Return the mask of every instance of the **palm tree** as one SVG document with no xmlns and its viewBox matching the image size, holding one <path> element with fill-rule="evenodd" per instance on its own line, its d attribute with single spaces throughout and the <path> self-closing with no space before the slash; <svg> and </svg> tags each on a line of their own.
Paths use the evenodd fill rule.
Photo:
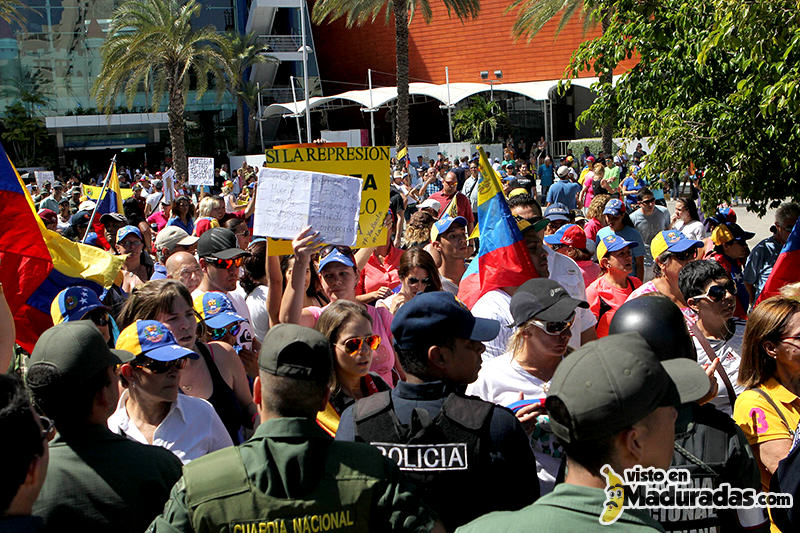
<svg viewBox="0 0 800 533">
<path fill-rule="evenodd" d="M 24 28 L 26 17 L 21 12 L 22 9 L 26 9 L 28 7 L 18 0 L 0 0 L 0 18 L 10 24 L 14 24 L 15 23 Z"/>
<path fill-rule="evenodd" d="M 245 142 L 245 105 L 252 106 L 256 100 L 252 98 L 255 85 L 245 81 L 244 77 L 247 70 L 255 64 L 276 60 L 265 55 L 269 48 L 258 43 L 258 36 L 254 33 L 242 34 L 231 32 L 226 37 L 229 43 L 227 60 L 229 69 L 232 75 L 228 82 L 227 90 L 237 99 L 237 146 L 240 153 L 244 153 L 246 149 Z"/>
<path fill-rule="evenodd" d="M 563 12 L 554 36 L 557 36 L 576 12 L 582 11 L 584 23 L 584 33 L 600 22 L 603 32 L 608 27 L 610 14 L 606 11 L 598 9 L 594 0 L 514 0 L 508 8 L 507 12 L 519 7 L 519 13 L 513 28 L 515 36 L 527 36 L 529 41 L 540 31 L 545 24 L 560 12 Z M 607 119 L 601 126 L 601 131 L 603 151 L 607 154 L 611 154 L 613 150 L 612 136 L 613 132 L 613 119 Z M 598 78 L 601 84 L 612 84 L 613 68 L 604 68 Z M 603 59 L 598 57 L 599 62 Z"/>
<path fill-rule="evenodd" d="M 408 26 L 418 8 L 427 24 L 433 18 L 429 0 L 318 0 L 314 6 L 312 15 L 313 21 L 319 24 L 327 19 L 331 22 L 344 16 L 348 27 L 369 22 L 374 23 L 380 12 L 385 8 L 387 23 L 392 13 L 395 20 L 396 58 L 397 92 L 398 91 L 396 121 L 396 146 L 398 150 L 408 145 L 409 125 L 408 107 L 409 91 Z M 468 17 L 476 18 L 480 8 L 480 0 L 442 0 L 449 13 L 454 13 L 461 21 Z"/>
<path fill-rule="evenodd" d="M 494 141 L 498 125 L 507 125 L 508 117 L 496 101 L 487 99 L 481 96 L 473 96 L 470 100 L 470 105 L 455 112 L 453 117 L 454 123 L 454 132 L 461 141 L 468 141 L 474 143 L 486 143 Z"/>
<path fill-rule="evenodd" d="M 188 167 L 186 156 L 184 111 L 191 78 L 198 99 L 207 91 L 211 77 L 218 78 L 217 93 L 221 97 L 225 87 L 222 78 L 230 75 L 225 59 L 228 43 L 212 26 L 197 30 L 192 29 L 190 22 L 202 7 L 196 0 L 189 0 L 185 3 L 179 0 L 127 0 L 115 11 L 109 30 L 109 35 L 102 47 L 102 68 L 92 90 L 100 108 L 109 114 L 113 111 L 118 94 L 125 94 L 128 109 L 132 108 L 135 97 L 143 87 L 150 99 L 153 112 L 158 111 L 163 97 L 167 97 L 168 126 L 174 167 L 179 175 L 187 175 Z"/>
</svg>

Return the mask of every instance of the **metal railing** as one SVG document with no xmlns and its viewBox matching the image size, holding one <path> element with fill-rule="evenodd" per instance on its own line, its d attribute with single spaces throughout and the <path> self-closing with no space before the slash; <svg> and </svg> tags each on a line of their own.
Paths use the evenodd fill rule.
<svg viewBox="0 0 800 533">
<path fill-rule="evenodd" d="M 296 53 L 302 46 L 302 39 L 300 35 L 260 35 L 258 39 L 259 44 L 266 46 L 271 53 L 283 53 L 292 52 Z"/>
</svg>

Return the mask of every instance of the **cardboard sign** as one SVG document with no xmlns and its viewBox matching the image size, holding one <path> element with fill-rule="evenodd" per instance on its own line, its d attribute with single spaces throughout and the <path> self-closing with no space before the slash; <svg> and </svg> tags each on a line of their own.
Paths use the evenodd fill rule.
<svg viewBox="0 0 800 533">
<path fill-rule="evenodd" d="M 315 172 L 265 168 L 260 170 L 254 222 L 254 234 L 292 240 L 306 225 L 311 225 L 321 236 L 325 243 L 350 246 L 356 242 L 362 183 L 359 179 L 347 176 Z"/>
<path fill-rule="evenodd" d="M 47 180 L 53 185 L 54 180 L 54 171 L 38 171 L 38 170 L 34 172 L 37 185 L 41 190 Z"/>
<path fill-rule="evenodd" d="M 269 149 L 265 153 L 265 163 L 268 168 L 277 168 L 293 170 L 302 170 L 351 176 L 362 180 L 358 227 L 355 248 L 378 246 L 386 243 L 387 231 L 384 222 L 389 206 L 389 197 L 390 183 L 389 172 L 390 148 L 385 146 L 371 147 L 351 147 L 320 145 L 302 145 L 298 147 Z M 287 255 L 292 253 L 291 242 L 270 240 L 269 247 L 269 255 Z"/>
<path fill-rule="evenodd" d="M 174 177 L 175 173 L 174 169 L 170 169 L 163 173 L 162 177 L 163 183 L 163 189 L 164 198 L 171 203 L 174 201 L 175 192 L 174 183 Z"/>
<path fill-rule="evenodd" d="M 188 182 L 190 185 L 209 186 L 214 186 L 214 158 L 194 157 L 188 157 Z"/>
</svg>

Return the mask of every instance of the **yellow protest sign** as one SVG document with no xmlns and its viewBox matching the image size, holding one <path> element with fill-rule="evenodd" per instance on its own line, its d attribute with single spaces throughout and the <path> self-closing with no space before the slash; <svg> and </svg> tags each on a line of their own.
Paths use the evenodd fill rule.
<svg viewBox="0 0 800 533">
<path fill-rule="evenodd" d="M 389 208 L 389 193 L 390 185 L 389 174 L 390 148 L 385 146 L 375 147 L 355 147 L 318 145 L 312 146 L 302 145 L 298 147 L 279 148 L 266 150 L 266 167 L 313 171 L 346 175 L 359 178 L 363 181 L 357 238 L 355 248 L 369 247 L 385 244 L 387 237 L 384 221 Z M 287 255 L 292 253 L 290 241 L 269 239 L 269 255 Z"/>
</svg>

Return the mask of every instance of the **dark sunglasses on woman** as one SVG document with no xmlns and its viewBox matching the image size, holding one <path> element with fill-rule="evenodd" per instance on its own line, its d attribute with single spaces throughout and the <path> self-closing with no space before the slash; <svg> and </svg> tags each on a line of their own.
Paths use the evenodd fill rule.
<svg viewBox="0 0 800 533">
<path fill-rule="evenodd" d="M 146 356 L 140 355 L 131 363 L 133 366 L 146 369 L 154 374 L 163 374 L 168 372 L 173 369 L 179 370 L 184 368 L 187 362 L 187 357 L 183 357 L 169 361 L 160 361 L 152 359 Z"/>
</svg>

